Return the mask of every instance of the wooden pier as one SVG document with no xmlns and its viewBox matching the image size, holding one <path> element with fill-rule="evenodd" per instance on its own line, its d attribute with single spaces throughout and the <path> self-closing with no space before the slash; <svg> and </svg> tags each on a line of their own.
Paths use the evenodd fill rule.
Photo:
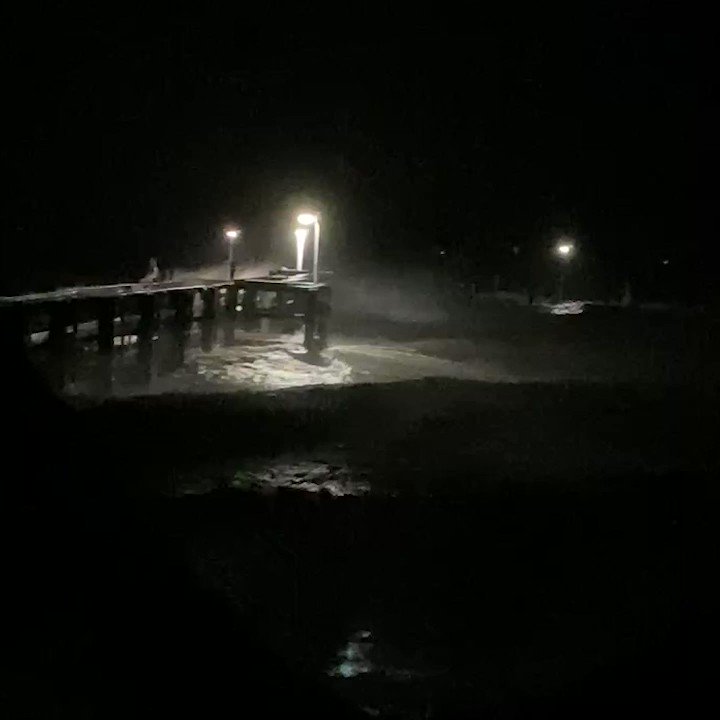
<svg viewBox="0 0 720 720">
<path fill-rule="evenodd" d="M 257 330 L 263 317 L 299 320 L 304 324 L 304 345 L 309 352 L 319 351 L 327 345 L 331 290 L 327 284 L 307 282 L 301 277 L 270 276 L 230 281 L 201 280 L 161 283 L 140 283 L 87 287 L 52 292 L 0 298 L 0 308 L 7 342 L 17 350 L 30 346 L 32 334 L 47 332 L 46 348 L 49 358 L 49 380 L 56 390 L 62 390 L 68 378 L 74 353 L 80 341 L 79 328 L 94 327 L 85 341 L 95 341 L 97 352 L 97 390 L 104 394 L 111 393 L 113 381 L 113 355 L 126 352 L 124 338 L 134 335 L 137 360 L 146 381 L 150 381 L 155 345 L 153 341 L 162 322 L 169 328 L 174 345 L 172 366 L 181 367 L 193 322 L 198 321 L 201 349 L 206 352 L 211 352 L 221 334 L 223 345 L 241 344 L 243 336 Z M 199 295 L 202 309 L 198 318 L 192 310 Z"/>
</svg>

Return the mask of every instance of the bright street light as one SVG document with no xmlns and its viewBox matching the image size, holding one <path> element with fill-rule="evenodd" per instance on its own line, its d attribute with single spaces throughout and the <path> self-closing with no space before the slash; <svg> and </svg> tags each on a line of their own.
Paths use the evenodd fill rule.
<svg viewBox="0 0 720 720">
<path fill-rule="evenodd" d="M 318 280 L 319 248 L 320 230 L 320 217 L 319 213 L 307 212 L 302 212 L 297 217 L 298 224 L 306 226 L 313 225 L 314 227 L 314 241 L 313 264 L 313 282 L 317 284 Z"/>
<path fill-rule="evenodd" d="M 298 271 L 302 270 L 302 266 L 304 254 L 304 249 L 305 241 L 309 233 L 309 229 L 306 227 L 295 228 L 294 234 L 296 239 L 296 268 Z"/>
<path fill-rule="evenodd" d="M 297 221 L 302 225 L 312 225 L 318 221 L 318 215 L 313 213 L 300 213 L 297 218 Z"/>
<path fill-rule="evenodd" d="M 569 261 L 575 252 L 575 246 L 572 241 L 565 239 L 560 239 L 555 246 L 554 250 L 556 254 L 562 262 L 558 279 L 557 294 L 558 302 L 562 303 L 564 301 L 565 287 L 565 276 L 567 263 L 564 261 Z"/>
<path fill-rule="evenodd" d="M 235 269 L 234 250 L 235 242 L 242 234 L 241 230 L 236 228 L 228 228 L 224 230 L 224 235 L 228 242 L 228 263 L 229 277 L 231 281 L 234 280 Z"/>
<path fill-rule="evenodd" d="M 567 242 L 560 242 L 556 247 L 556 253 L 562 257 L 568 258 L 573 254 L 574 250 L 574 244 Z"/>
</svg>

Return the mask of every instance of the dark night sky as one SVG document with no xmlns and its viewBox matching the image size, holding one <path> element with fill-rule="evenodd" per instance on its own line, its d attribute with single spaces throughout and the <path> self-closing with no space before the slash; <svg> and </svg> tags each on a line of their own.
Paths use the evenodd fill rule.
<svg viewBox="0 0 720 720">
<path fill-rule="evenodd" d="M 88 21 L 60 31 L 48 20 L 36 26 L 33 46 L 20 43 L 6 93 L 12 100 L 6 155 L 13 181 L 3 241 L 4 268 L 12 268 L 14 285 L 31 284 L 35 276 L 99 275 L 138 271 L 154 253 L 170 264 L 204 260 L 223 251 L 216 230 L 226 219 L 239 219 L 247 229 L 248 241 L 259 252 L 289 224 L 291 206 L 304 196 L 316 199 L 325 211 L 337 245 L 347 252 L 391 260 L 460 244 L 482 261 L 495 245 L 540 243 L 554 228 L 574 231 L 595 254 L 624 271 L 667 256 L 688 269 L 701 251 L 695 211 L 697 81 L 693 72 L 696 38 L 672 11 L 657 15 L 649 4 L 646 10 L 590 13 L 470 34 L 410 33 L 390 39 L 349 40 L 329 31 L 296 35 L 243 33 L 231 23 L 209 27 L 177 22 L 139 33 Z"/>
</svg>

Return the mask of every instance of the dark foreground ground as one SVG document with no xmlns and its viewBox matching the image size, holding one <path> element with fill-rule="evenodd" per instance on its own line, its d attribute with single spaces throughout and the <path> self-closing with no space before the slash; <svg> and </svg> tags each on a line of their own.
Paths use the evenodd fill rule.
<svg viewBox="0 0 720 720">
<path fill-rule="evenodd" d="M 34 377 L 15 374 L 25 393 L 5 442 L 9 467 L 14 467 L 2 513 L 5 598 L 2 691 L 11 717 L 219 716 L 276 717 L 307 712 L 312 717 L 599 717 L 687 710 L 700 696 L 686 681 L 697 665 L 693 638 L 702 637 L 708 595 L 695 585 L 711 561 L 718 399 L 714 383 L 480 382 L 447 378 L 258 394 L 176 395 L 118 400 L 73 411 L 43 393 Z M 312 492 L 318 466 L 346 495 Z M 279 489 L 255 480 L 294 473 Z"/>
</svg>

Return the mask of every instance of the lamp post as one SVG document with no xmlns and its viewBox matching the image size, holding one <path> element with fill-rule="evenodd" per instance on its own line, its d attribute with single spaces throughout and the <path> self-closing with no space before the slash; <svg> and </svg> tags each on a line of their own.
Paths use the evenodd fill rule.
<svg viewBox="0 0 720 720">
<path fill-rule="evenodd" d="M 314 242 L 313 265 L 313 282 L 318 283 L 319 244 L 320 234 L 320 217 L 319 213 L 303 212 L 298 215 L 297 220 L 300 225 L 307 226 L 314 225 Z"/>
<path fill-rule="evenodd" d="M 304 249 L 305 243 L 309 230 L 307 227 L 300 227 L 295 229 L 294 233 L 296 240 L 296 270 L 301 272 L 304 256 Z"/>
<path fill-rule="evenodd" d="M 230 228 L 224 231 L 224 235 L 228 243 L 228 262 L 229 280 L 234 280 L 235 269 L 234 250 L 235 242 L 241 235 L 240 229 Z"/>
<path fill-rule="evenodd" d="M 554 252 L 559 259 L 561 264 L 557 290 L 558 302 L 564 302 L 564 291 L 566 270 L 569 262 L 575 254 L 575 245 L 571 240 L 561 239 L 555 244 Z"/>
</svg>

